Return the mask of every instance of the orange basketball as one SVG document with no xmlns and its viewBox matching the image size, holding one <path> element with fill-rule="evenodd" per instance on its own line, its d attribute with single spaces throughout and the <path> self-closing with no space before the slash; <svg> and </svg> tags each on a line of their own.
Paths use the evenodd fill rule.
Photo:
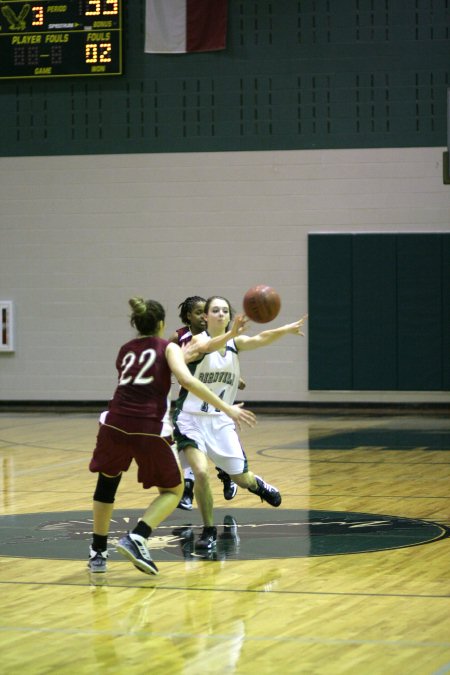
<svg viewBox="0 0 450 675">
<path fill-rule="evenodd" d="M 279 295 L 272 287 L 265 285 L 258 285 L 249 289 L 245 294 L 243 300 L 243 306 L 245 314 L 253 321 L 259 323 L 266 323 L 272 321 L 278 314 L 281 307 L 281 300 Z"/>
</svg>

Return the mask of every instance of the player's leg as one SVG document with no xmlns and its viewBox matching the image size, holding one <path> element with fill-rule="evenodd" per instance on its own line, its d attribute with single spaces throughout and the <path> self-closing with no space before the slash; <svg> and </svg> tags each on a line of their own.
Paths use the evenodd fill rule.
<svg viewBox="0 0 450 675">
<path fill-rule="evenodd" d="M 159 494 L 152 502 L 146 510 L 143 515 L 140 522 L 143 522 L 152 530 L 156 529 L 160 523 L 168 517 L 175 509 L 182 494 L 183 486 L 182 482 L 174 488 L 158 488 Z"/>
<path fill-rule="evenodd" d="M 184 489 L 182 497 L 177 507 L 184 510 L 192 510 L 193 505 L 194 493 L 195 476 L 183 451 L 183 447 L 189 444 L 191 437 L 191 432 L 196 433 L 196 425 L 192 425 L 192 421 L 189 416 L 184 416 L 181 413 L 181 432 L 179 426 L 179 420 L 175 426 L 175 438 L 179 452 L 179 459 L 184 472 Z"/>
<path fill-rule="evenodd" d="M 237 492 L 237 485 L 231 478 L 227 473 L 218 467 L 216 467 L 218 474 L 218 478 L 222 481 L 223 485 L 223 493 L 225 500 L 230 501 L 236 496 Z M 245 389 L 247 383 L 240 377 L 239 382 L 238 389 L 241 390 Z"/>
<path fill-rule="evenodd" d="M 263 502 L 264 501 L 275 507 L 281 505 L 281 496 L 277 488 L 265 482 L 263 479 L 249 471 L 247 459 L 233 424 L 225 425 L 218 422 L 219 426 L 213 430 L 213 434 L 208 439 L 208 454 L 215 464 L 227 473 L 234 482 L 241 487 L 259 496 Z"/>
<path fill-rule="evenodd" d="M 250 471 L 239 475 L 231 475 L 232 480 L 237 483 L 240 487 L 244 488 L 257 495 L 261 498 L 261 501 L 265 501 L 272 506 L 277 507 L 280 505 L 282 500 L 281 495 L 277 488 L 264 481 L 262 478 L 254 474 Z"/>
<path fill-rule="evenodd" d="M 176 488 L 159 488 L 160 493 L 152 502 L 144 513 L 141 519 L 130 533 L 124 537 L 122 537 L 117 545 L 117 551 L 129 559 L 138 569 L 147 574 L 157 575 L 159 571 L 151 556 L 147 543 L 152 533 L 158 526 L 163 521 L 174 511 L 181 497 L 184 483 L 180 482 Z"/>
<path fill-rule="evenodd" d="M 202 516 L 203 522 L 205 526 L 211 526 L 214 524 L 213 515 L 213 499 L 209 481 L 208 458 L 204 452 L 193 446 L 187 446 L 183 450 L 195 476 L 195 496 Z"/>
<path fill-rule="evenodd" d="M 99 472 L 96 487 L 93 498 L 93 535 L 89 553 L 88 568 L 90 572 L 97 573 L 104 573 L 107 569 L 107 542 L 112 514 L 113 513 L 115 497 L 122 475 L 110 476 Z"/>
<path fill-rule="evenodd" d="M 209 479 L 208 462 L 208 457 L 204 452 L 193 446 L 187 446 L 183 451 L 194 473 L 195 479 L 195 497 L 202 516 L 203 524 L 203 530 L 199 538 L 195 544 L 195 548 L 199 550 L 209 550 L 215 547 L 217 536 L 217 531 L 214 525 L 213 500 Z"/>
<path fill-rule="evenodd" d="M 117 545 L 117 551 L 129 559 L 138 569 L 147 574 L 159 574 L 158 568 L 151 557 L 147 542 L 154 529 L 174 511 L 181 497 L 183 489 L 183 474 L 176 450 L 168 440 L 157 436 L 147 438 L 145 436 L 140 439 L 139 447 L 134 448 L 134 457 L 138 465 L 138 481 L 142 483 L 145 490 L 157 484 L 159 494 L 150 504 L 137 524 L 129 534 L 121 538 Z"/>
<path fill-rule="evenodd" d="M 213 499 L 209 481 L 207 446 L 205 439 L 208 435 L 208 430 L 211 423 L 208 416 L 198 416 L 181 413 L 176 417 L 174 435 L 180 455 L 184 454 L 186 463 L 192 468 L 195 480 L 194 494 L 203 519 L 203 532 L 196 544 L 196 548 L 209 550 L 215 546 L 217 532 L 214 526 Z"/>
<path fill-rule="evenodd" d="M 93 537 L 89 552 L 88 568 L 90 572 L 106 572 L 107 548 L 107 542 L 111 518 L 113 511 L 115 497 L 123 472 L 127 471 L 132 461 L 132 457 L 127 444 L 125 435 L 118 429 L 110 427 L 100 422 L 95 448 L 89 466 L 90 471 L 97 474 L 97 482 L 93 498 Z"/>
<path fill-rule="evenodd" d="M 183 452 L 180 452 L 180 462 L 184 471 L 184 488 L 182 496 L 177 506 L 183 510 L 192 510 L 193 506 L 194 492 L 195 477 L 193 472 L 191 468 L 187 463 L 187 461 Z"/>
</svg>

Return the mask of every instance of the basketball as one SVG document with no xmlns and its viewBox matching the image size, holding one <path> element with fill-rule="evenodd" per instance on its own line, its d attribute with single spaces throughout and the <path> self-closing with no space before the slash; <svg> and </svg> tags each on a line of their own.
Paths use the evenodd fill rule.
<svg viewBox="0 0 450 675">
<path fill-rule="evenodd" d="M 275 319 L 279 312 L 281 307 L 281 300 L 279 295 L 272 287 L 265 285 L 258 285 L 251 288 L 245 293 L 243 301 L 243 306 L 245 314 L 253 321 L 257 323 L 266 323 Z"/>
</svg>

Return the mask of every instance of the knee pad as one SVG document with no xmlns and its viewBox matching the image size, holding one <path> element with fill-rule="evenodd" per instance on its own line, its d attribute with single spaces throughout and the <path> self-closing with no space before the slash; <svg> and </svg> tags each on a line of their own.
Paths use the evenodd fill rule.
<svg viewBox="0 0 450 675">
<path fill-rule="evenodd" d="M 93 499 L 100 502 L 107 503 L 114 503 L 118 486 L 122 477 L 122 473 L 114 477 L 108 477 L 101 473 L 99 473 L 96 487 Z"/>
</svg>

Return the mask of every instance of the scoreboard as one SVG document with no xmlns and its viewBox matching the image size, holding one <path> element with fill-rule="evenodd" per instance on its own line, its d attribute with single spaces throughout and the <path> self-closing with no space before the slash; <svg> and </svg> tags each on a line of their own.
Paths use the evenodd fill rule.
<svg viewBox="0 0 450 675">
<path fill-rule="evenodd" d="M 0 79 L 43 78 L 119 75 L 123 73 L 122 58 L 122 0 L 42 0 L 35 2 L 19 0 L 0 0 Z"/>
</svg>

